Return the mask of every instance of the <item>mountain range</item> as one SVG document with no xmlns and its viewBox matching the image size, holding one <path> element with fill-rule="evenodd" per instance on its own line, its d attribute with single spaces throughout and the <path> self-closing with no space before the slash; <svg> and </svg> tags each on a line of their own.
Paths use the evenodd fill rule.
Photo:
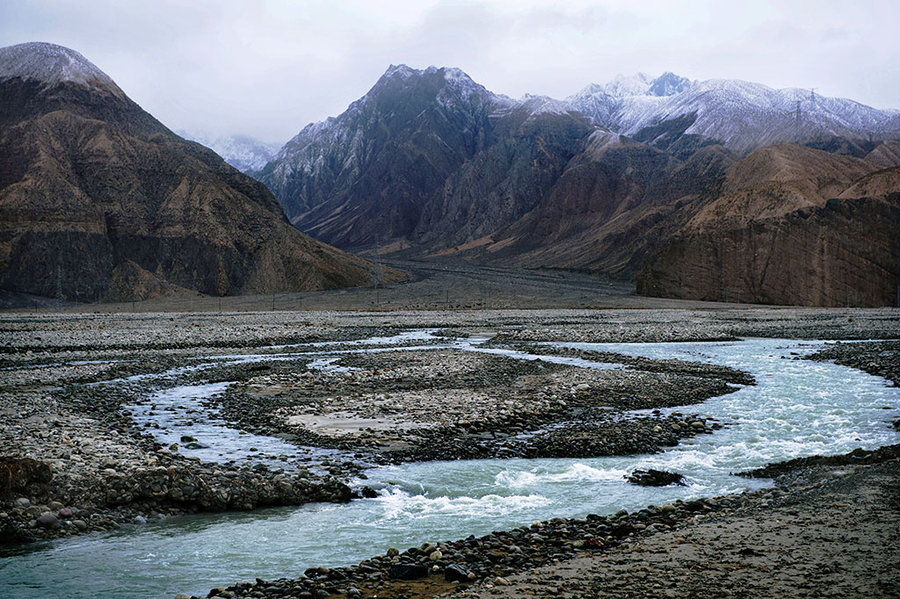
<svg viewBox="0 0 900 599">
<path fill-rule="evenodd" d="M 490 91 L 456 68 L 393 66 L 341 115 L 305 127 L 265 163 L 272 149 L 249 138 L 207 140 L 218 152 L 176 135 L 131 100 L 107 75 L 74 50 L 42 42 L 0 48 L 0 290 L 86 301 L 134 299 L 185 291 L 217 295 L 325 288 L 369 283 L 373 265 L 347 251 L 424 259 L 449 256 L 491 266 L 580 270 L 636 282 L 637 293 L 691 299 L 803 305 L 893 305 L 900 281 L 900 114 L 797 89 L 775 90 L 758 84 L 729 80 L 695 81 L 668 72 L 656 78 L 640 74 L 590 86 L 563 100 L 531 95 L 516 100 Z M 402 273 L 386 270 L 382 281 L 402 281 Z"/>
<path fill-rule="evenodd" d="M 563 101 L 536 95 L 516 100 L 491 92 L 458 69 L 431 67 L 421 70 L 392 65 L 369 91 L 339 116 L 305 126 L 256 176 L 274 192 L 290 221 L 303 231 L 344 249 L 423 257 L 452 255 L 495 266 L 584 270 L 637 281 L 639 293 L 685 298 L 816 305 L 892 305 L 900 278 L 900 198 L 896 184 L 900 112 L 874 109 L 850 100 L 823 97 L 810 90 L 775 90 L 759 84 L 728 80 L 692 81 L 668 72 L 657 78 L 640 75 L 586 88 Z"/>
<path fill-rule="evenodd" d="M 629 78 L 621 78 L 604 85 L 592 84 L 565 100 L 567 105 L 592 117 L 600 126 L 670 150 L 691 149 L 687 141 L 696 140 L 703 144 L 718 143 L 742 155 L 764 146 L 789 142 L 808 144 L 821 143 L 836 137 L 857 141 L 891 139 L 900 135 L 900 112 L 874 109 L 849 99 L 824 97 L 811 90 L 794 89 L 773 89 L 760 84 L 737 80 L 713 80 L 694 82 L 670 72 L 654 79 L 642 74 Z"/>
<path fill-rule="evenodd" d="M 368 283 L 371 265 L 366 261 L 319 242 L 291 227 L 274 197 L 263 185 L 239 172 L 206 147 L 177 136 L 132 101 L 107 75 L 74 50 L 47 43 L 27 43 L 0 49 L 0 290 L 83 301 L 138 299 L 185 290 L 216 295 L 316 289 Z"/>
</svg>

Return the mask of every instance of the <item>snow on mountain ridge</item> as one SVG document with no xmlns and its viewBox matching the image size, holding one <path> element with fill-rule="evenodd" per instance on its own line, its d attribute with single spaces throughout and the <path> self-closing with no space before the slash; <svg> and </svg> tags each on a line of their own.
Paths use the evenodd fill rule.
<svg viewBox="0 0 900 599">
<path fill-rule="evenodd" d="M 418 71 L 404 64 L 395 65 L 391 64 L 385 72 L 382 77 L 399 77 L 405 79 L 414 76 Z"/>
<path fill-rule="evenodd" d="M 311 173 L 323 168 L 329 148 L 341 147 L 340 159 L 334 163 L 337 153 L 328 159 L 328 171 L 348 172 L 358 168 L 367 143 L 363 132 L 373 118 L 378 95 L 386 88 L 392 94 L 433 94 L 434 107 L 442 111 L 467 113 L 487 109 L 491 117 L 502 117 L 511 111 L 525 108 L 531 115 L 579 112 L 590 118 L 595 125 L 619 134 L 634 136 L 650 127 L 660 126 L 662 132 L 667 131 L 665 123 L 681 118 L 684 128 L 678 134 L 696 135 L 721 142 L 737 152 L 748 152 L 763 145 L 828 136 L 865 137 L 869 132 L 900 136 L 900 121 L 894 112 L 877 110 L 854 101 L 817 95 L 808 90 L 790 88 L 777 90 L 761 84 L 738 80 L 718 79 L 694 81 L 670 72 L 654 77 L 641 73 L 629 76 L 620 75 L 605 84 L 592 83 L 564 100 L 527 94 L 520 99 L 514 99 L 489 91 L 458 68 L 430 66 L 421 70 L 402 65 L 391 65 L 367 94 L 354 102 L 341 115 L 307 125 L 277 153 L 273 175 L 283 181 L 296 172 Z M 797 118 L 798 101 L 800 109 L 799 122 Z"/>
<path fill-rule="evenodd" d="M 29 42 L 21 44 L 0 48 L 0 79 L 20 78 L 24 80 L 32 80 L 41 82 L 44 89 L 68 82 L 87 87 L 104 89 L 119 97 L 126 97 L 110 77 L 79 53 L 66 47 L 44 42 Z"/>
<path fill-rule="evenodd" d="M 665 73 L 644 88 L 636 83 L 648 79 L 642 74 L 630 78 L 620 76 L 608 84 L 591 84 L 566 99 L 571 106 L 593 118 L 597 124 L 632 137 L 645 129 L 684 117 L 691 117 L 694 121 L 683 133 L 718 140 L 735 151 L 747 152 L 763 145 L 833 136 L 846 137 L 864 137 L 871 133 L 900 134 L 898 126 L 890 121 L 892 113 L 875 109 L 852 100 L 816 95 L 813 91 L 793 88 L 775 89 L 758 83 L 727 79 L 715 79 L 694 82 L 671 73 Z"/>
<path fill-rule="evenodd" d="M 555 99 L 548 96 L 544 96 L 525 94 L 515 106 L 524 106 L 529 112 L 532 117 L 542 114 L 565 114 L 574 110 L 567 102 Z"/>
<path fill-rule="evenodd" d="M 399 78 L 402 80 L 407 80 L 414 77 L 428 75 L 441 74 L 447 83 L 459 87 L 473 87 L 482 88 L 484 87 L 474 82 L 465 72 L 458 68 L 452 67 L 437 67 L 432 65 L 424 69 L 416 69 L 404 64 L 395 65 L 391 64 L 379 80 L 380 82 L 386 79 Z"/>
<path fill-rule="evenodd" d="M 666 72 L 653 81 L 645 93 L 649 95 L 660 96 L 668 96 L 685 91 L 694 83 L 690 80 L 670 72 Z"/>
<path fill-rule="evenodd" d="M 252 137 L 244 135 L 235 135 L 227 137 L 215 137 L 183 131 L 177 132 L 180 136 L 199 143 L 213 150 L 229 164 L 242 172 L 257 171 L 263 168 L 269 161 L 273 159 L 280 148 L 281 144 L 266 143 Z"/>
<path fill-rule="evenodd" d="M 356 170 L 365 145 L 364 130 L 375 108 L 377 96 L 387 87 L 396 91 L 399 84 L 412 87 L 426 79 L 430 79 L 433 86 L 435 74 L 443 77 L 443 84 L 430 88 L 434 94 L 435 105 L 443 110 L 458 110 L 465 106 L 476 111 L 480 105 L 491 114 L 519 104 L 508 97 L 493 93 L 471 79 L 465 72 L 458 68 L 429 66 L 425 69 L 416 69 L 403 64 L 390 66 L 366 95 L 353 102 L 344 113 L 336 117 L 330 117 L 323 121 L 308 124 L 279 150 L 274 159 L 276 163 L 272 176 L 284 182 L 296 173 L 312 173 L 324 164 L 325 148 L 342 147 L 347 149 L 337 167 L 337 171 Z"/>
<path fill-rule="evenodd" d="M 619 74 L 613 80 L 602 85 L 601 87 L 604 93 L 620 97 L 646 94 L 653 80 L 651 77 L 644 73 L 639 72 L 633 75 L 625 75 Z"/>
</svg>

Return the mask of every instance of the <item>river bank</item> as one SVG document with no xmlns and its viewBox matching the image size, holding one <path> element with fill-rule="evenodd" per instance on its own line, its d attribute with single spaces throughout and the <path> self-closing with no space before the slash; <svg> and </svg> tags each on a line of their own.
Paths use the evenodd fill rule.
<svg viewBox="0 0 900 599">
<path fill-rule="evenodd" d="M 365 488 L 350 489 L 348 483 L 369 464 L 452 458 L 507 457 L 577 457 L 652 452 L 715 429 L 719 424 L 702 414 L 656 413 L 624 417 L 622 410 L 692 404 L 752 382 L 735 370 L 561 350 L 538 352 L 534 342 L 561 340 L 617 341 L 724 340 L 747 334 L 849 339 L 899 336 L 897 321 L 891 310 L 759 310 L 741 311 L 529 311 L 373 314 L 295 313 L 140 315 L 3 315 L 0 445 L 6 459 L 0 526 L 5 540 L 18 542 L 79 534 L 178 514 L 300 504 L 310 501 L 347 501 Z M 343 451 L 339 456 L 299 464 L 287 454 L 236 463 L 206 463 L 191 456 L 191 433 L 162 445 L 153 426 L 138 424 L 126 408 L 162 389 L 213 381 L 233 383 L 225 393 L 204 400 L 232 425 L 252 433 L 276 434 L 290 442 Z M 629 370 L 587 368 L 444 348 L 410 353 L 379 343 L 358 345 L 363 338 L 388 337 L 408 328 L 431 328 L 444 340 L 494 337 L 483 349 L 507 346 L 563 357 L 629 366 Z M 322 365 L 310 353 L 323 345 L 335 353 L 372 347 L 389 352 L 333 354 L 334 360 Z"/>
<path fill-rule="evenodd" d="M 630 514 L 623 511 L 609 517 L 592 515 L 576 519 L 556 519 L 476 538 L 430 543 L 401 552 L 391 548 L 387 553 L 346 568 L 310 568 L 300 578 L 249 582 L 213 589 L 207 597 L 237 598 L 298 597 L 376 597 L 390 599 L 440 597 L 566 597 L 573 599 L 603 597 L 717 597 L 762 596 L 895 597 L 900 587 L 895 575 L 900 548 L 896 533 L 900 522 L 900 446 L 896 445 L 873 451 L 854 451 L 847 455 L 789 461 L 748 474 L 775 477 L 771 489 L 648 507 Z"/>
</svg>

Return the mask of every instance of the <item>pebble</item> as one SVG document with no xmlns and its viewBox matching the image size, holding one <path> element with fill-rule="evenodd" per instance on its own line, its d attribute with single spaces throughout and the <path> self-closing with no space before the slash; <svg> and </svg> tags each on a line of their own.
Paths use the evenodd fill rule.
<svg viewBox="0 0 900 599">
<path fill-rule="evenodd" d="M 35 521 L 37 526 L 40 526 L 46 528 L 55 528 L 59 526 L 59 521 L 56 515 L 50 512 L 43 512 Z"/>
</svg>

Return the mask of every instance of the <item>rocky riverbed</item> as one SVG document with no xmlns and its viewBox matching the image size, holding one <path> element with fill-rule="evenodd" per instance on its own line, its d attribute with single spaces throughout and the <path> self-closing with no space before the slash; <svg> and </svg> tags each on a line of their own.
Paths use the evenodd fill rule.
<svg viewBox="0 0 900 599">
<path fill-rule="evenodd" d="M 678 371 L 679 366 L 653 362 L 653 367 L 664 370 L 669 366 L 677 372 L 653 372 L 613 369 L 599 370 L 455 350 L 435 350 L 418 352 L 401 351 L 339 356 L 324 369 L 261 374 L 233 386 L 220 400 L 225 414 L 245 429 L 259 433 L 283 435 L 301 444 L 368 452 L 375 461 L 421 461 L 437 459 L 473 459 L 495 457 L 581 457 L 654 452 L 685 437 L 711 432 L 718 424 L 697 414 L 623 416 L 622 410 L 693 404 L 737 389 L 716 376 L 722 369 L 697 365 L 689 375 Z M 605 355 L 604 363 L 633 362 L 624 356 Z M 753 384 L 752 377 L 732 372 L 744 384 Z"/>
<path fill-rule="evenodd" d="M 246 510 L 269 505 L 294 505 L 310 501 L 350 501 L 352 493 L 345 483 L 332 476 L 293 474 L 250 467 L 204 464 L 178 454 L 177 450 L 156 445 L 118 418 L 106 419 L 88 411 L 71 410 L 52 394 L 34 391 L 2 394 L 3 425 L 0 429 L 0 444 L 5 450 L 0 462 L 0 535 L 6 542 L 21 542 L 116 528 L 125 523 L 141 523 L 148 519 L 201 511 Z"/>
<path fill-rule="evenodd" d="M 809 359 L 821 361 L 830 361 L 862 370 L 876 376 L 880 376 L 889 380 L 896 386 L 900 386 L 900 341 L 888 341 L 848 343 L 838 343 L 831 346 L 810 356 Z"/>
<path fill-rule="evenodd" d="M 353 597 L 405 598 L 418 597 L 546 597 L 591 598 L 600 596 L 633 597 L 713 597 L 764 596 L 895 597 L 900 589 L 895 570 L 900 549 L 896 533 L 900 520 L 900 446 L 896 445 L 873 451 L 858 450 L 844 456 L 793 460 L 748 474 L 775 477 L 773 487 L 753 492 L 648 507 L 630 514 L 623 510 L 611 516 L 588 515 L 577 519 L 555 519 L 475 538 L 429 543 L 407 549 L 387 548 L 384 554 L 344 568 L 309 568 L 300 578 L 246 582 L 210 590 L 208 597 L 235 598 L 296 597 L 300 598 Z"/>
<path fill-rule="evenodd" d="M 0 318 L 0 475 L 0 533 L 4 540 L 18 542 L 74 534 L 178 514 L 352 499 L 347 481 L 368 463 L 451 458 L 586 456 L 652 452 L 690 436 L 712 432 L 719 424 L 698 413 L 625 415 L 622 410 L 693 404 L 753 382 L 740 372 L 700 365 L 541 349 L 535 341 L 646 341 L 731 338 L 741 335 L 790 336 L 844 339 L 900 337 L 896 314 L 889 310 L 759 310 L 481 311 L 477 312 L 164 314 L 120 315 L 5 315 Z M 162 388 L 212 381 L 233 382 L 227 392 L 207 401 L 232 424 L 250 432 L 276 434 L 293 443 L 345 450 L 346 455 L 318 469 L 300 463 L 276 468 L 252 462 L 225 464 L 201 462 L 185 453 L 186 442 L 162 446 L 123 409 Z M 359 339 L 392 335 L 409 328 L 435 328 L 447 339 L 493 334 L 491 345 L 617 364 L 625 369 L 597 370 L 446 349 L 409 352 L 375 344 L 382 352 L 335 354 L 325 364 L 307 356 L 313 348 L 360 349 Z"/>
</svg>

